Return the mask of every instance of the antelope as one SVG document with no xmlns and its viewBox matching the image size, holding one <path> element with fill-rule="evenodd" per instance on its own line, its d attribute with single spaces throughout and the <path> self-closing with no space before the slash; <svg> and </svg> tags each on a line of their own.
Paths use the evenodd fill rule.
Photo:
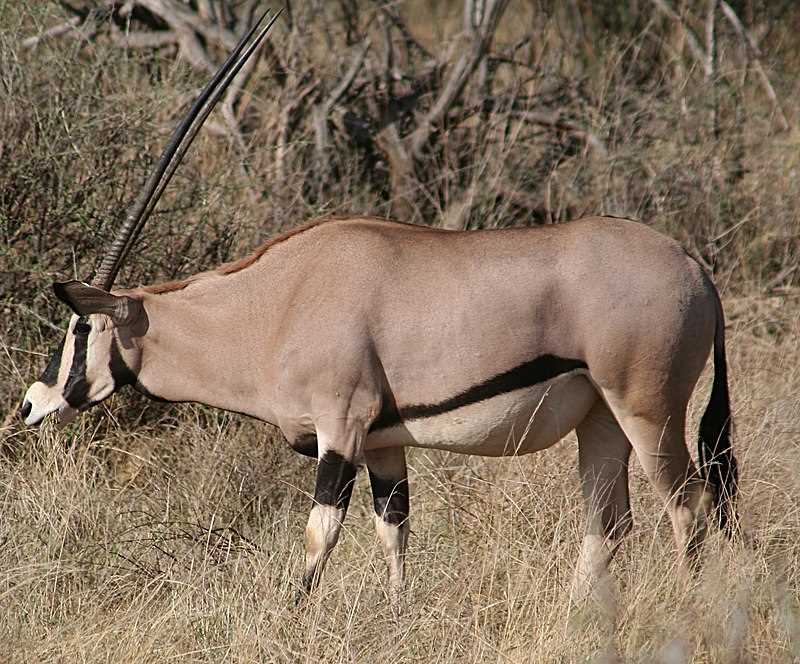
<svg viewBox="0 0 800 664">
<path fill-rule="evenodd" d="M 92 284 L 75 281 L 53 284 L 54 292 L 73 312 L 64 338 L 39 379 L 27 390 L 20 413 L 28 426 L 37 425 L 53 412 L 65 423 L 128 385 L 150 397 L 173 402 L 196 402 L 250 416 L 278 427 L 293 450 L 317 459 L 315 492 L 305 533 L 305 565 L 300 588 L 305 595 L 315 587 L 339 536 L 359 467 L 366 465 L 372 492 L 377 533 L 386 557 L 392 591 L 402 592 L 409 523 L 409 492 L 405 447 L 416 447 L 487 456 L 513 456 L 544 450 L 575 430 L 586 523 L 573 577 L 573 593 L 586 594 L 604 578 L 613 555 L 632 526 L 627 470 L 632 450 L 666 506 L 684 567 L 690 567 L 710 521 L 731 537 L 736 531 L 737 462 L 732 451 L 723 308 L 712 280 L 677 242 L 633 220 L 596 216 L 564 224 L 496 230 L 451 231 L 360 216 L 314 221 L 270 240 L 246 257 L 173 283 L 111 290 L 119 269 L 186 148 L 230 80 L 264 37 L 277 16 L 254 38 L 257 23 L 231 55 L 181 123 L 101 263 Z M 713 346 L 714 374 L 710 400 L 699 425 L 699 468 L 685 445 L 687 405 Z"/>
</svg>

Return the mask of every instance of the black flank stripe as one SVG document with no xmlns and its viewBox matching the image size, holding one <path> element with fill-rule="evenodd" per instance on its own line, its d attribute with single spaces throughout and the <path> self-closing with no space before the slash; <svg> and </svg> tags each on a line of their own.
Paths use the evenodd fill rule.
<svg viewBox="0 0 800 664">
<path fill-rule="evenodd" d="M 579 369 L 588 369 L 587 364 L 582 360 L 563 358 L 550 354 L 546 354 L 491 378 L 437 404 L 416 404 L 398 408 L 388 404 L 371 426 L 371 430 L 391 427 L 403 421 L 421 419 L 435 416 L 507 393 L 545 382 L 565 373 Z"/>
<path fill-rule="evenodd" d="M 346 510 L 349 504 L 357 469 L 356 465 L 346 459 L 338 453 L 330 450 L 325 453 L 318 463 L 314 500 L 317 504 L 334 506 L 340 509 Z"/>
<path fill-rule="evenodd" d="M 70 406 L 76 409 L 85 404 L 88 396 L 89 386 L 86 377 L 88 342 L 88 334 L 74 334 L 74 352 L 68 378 L 64 390 L 64 398 Z M 81 324 L 88 325 L 88 318 L 82 315 L 76 323 L 76 327 Z"/>
<path fill-rule="evenodd" d="M 66 339 L 66 334 L 56 349 L 51 355 L 47 365 L 40 377 L 38 380 L 50 388 L 55 385 L 57 381 L 64 347 Z"/>
</svg>

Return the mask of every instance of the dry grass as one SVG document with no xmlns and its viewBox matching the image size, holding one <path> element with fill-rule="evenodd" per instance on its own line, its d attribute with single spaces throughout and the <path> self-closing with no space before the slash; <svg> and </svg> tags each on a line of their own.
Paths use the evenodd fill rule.
<svg viewBox="0 0 800 664">
<path fill-rule="evenodd" d="M 741 510 L 758 544 L 751 552 L 712 535 L 704 551 L 705 568 L 690 587 L 676 582 L 674 553 L 668 525 L 651 489 L 637 468 L 632 473 L 632 489 L 637 526 L 614 563 L 621 610 L 615 633 L 585 609 L 569 605 L 567 589 L 582 527 L 574 441 L 567 440 L 552 450 L 523 458 L 491 460 L 411 450 L 412 524 L 406 613 L 396 620 L 387 602 L 384 564 L 373 534 L 367 483 L 360 480 L 343 535 L 325 575 L 323 587 L 304 608 L 294 609 L 293 598 L 300 572 L 303 530 L 313 478 L 313 463 L 298 458 L 264 426 L 198 407 L 167 408 L 119 397 L 61 433 L 47 426 L 40 431 L 8 431 L 0 472 L 3 519 L 0 523 L 0 643 L 10 661 L 251 661 L 522 662 L 607 661 L 614 648 L 629 662 L 793 662 L 800 656 L 800 568 L 800 479 L 795 467 L 800 438 L 800 309 L 796 298 L 777 303 L 753 298 L 728 302 L 731 375 L 736 421 L 736 446 L 743 468 Z M 114 419 L 131 411 L 144 413 L 138 426 L 122 429 Z M 694 404 L 692 432 L 708 389 L 706 376 Z"/>
<path fill-rule="evenodd" d="M 566 15 L 523 11 L 514 28 L 539 20 L 535 48 L 543 77 L 580 81 L 581 97 L 568 112 L 604 138 L 606 156 L 564 145 L 551 131 L 527 135 L 513 125 L 496 142 L 470 145 L 475 152 L 441 157 L 441 182 L 428 182 L 437 206 L 459 197 L 471 171 L 481 184 L 504 179 L 538 199 L 545 195 L 557 219 L 568 210 L 636 215 L 679 238 L 713 265 L 727 305 L 736 448 L 742 465 L 742 511 L 757 543 L 751 552 L 712 535 L 704 552 L 705 568 L 689 588 L 678 583 L 670 528 L 651 488 L 635 467 L 632 482 L 636 527 L 613 565 L 621 610 L 616 630 L 566 599 L 582 526 L 574 439 L 531 457 L 497 461 L 410 450 L 412 513 L 407 611 L 397 620 L 388 606 L 384 566 L 376 544 L 366 483 L 361 477 L 341 539 L 318 592 L 303 608 L 293 608 L 314 464 L 295 456 L 268 427 L 197 406 L 165 407 L 123 393 L 64 430 L 25 430 L 9 419 L 0 428 L 0 661 L 130 662 L 141 661 L 611 662 L 617 653 L 627 662 L 800 662 L 800 473 L 800 331 L 797 130 L 775 135 L 769 106 L 753 84 L 721 88 L 722 139 L 712 140 L 697 119 L 705 115 L 703 78 L 688 65 L 676 80 L 657 19 L 613 35 L 609 28 L 573 48 Z M 158 62 L 104 43 L 55 42 L 23 54 L 17 39 L 58 21 L 56 4 L 0 2 L 0 86 L 9 101 L 0 105 L 0 422 L 12 414 L 66 314 L 48 294 L 52 279 L 88 275 L 122 204 L 140 182 L 178 107 L 199 82 L 181 63 Z M 203 133 L 121 279 L 128 284 L 181 277 L 243 254 L 266 236 L 324 212 L 382 213 L 387 205 L 378 176 L 364 184 L 356 157 L 347 152 L 323 199 L 309 193 L 309 133 L 299 132 L 288 148 L 286 181 L 276 186 L 270 122 L 282 101 L 259 89 L 267 123 L 251 128 L 247 175 L 229 166 L 238 158 L 228 142 Z M 770 26 L 766 62 L 782 100 L 797 100 L 800 50 L 788 24 Z M 451 3 L 428 17 L 417 1 L 406 6 L 422 39 L 434 46 L 456 26 Z M 505 225 L 521 214 L 479 187 L 469 226 Z M 730 35 L 721 34 L 721 74 L 733 81 L 737 59 Z M 709 389 L 706 375 L 693 403 L 691 440 Z M 764 296 L 774 286 L 786 286 L 781 296 Z M 793 122 L 798 109 L 785 102 Z"/>
</svg>

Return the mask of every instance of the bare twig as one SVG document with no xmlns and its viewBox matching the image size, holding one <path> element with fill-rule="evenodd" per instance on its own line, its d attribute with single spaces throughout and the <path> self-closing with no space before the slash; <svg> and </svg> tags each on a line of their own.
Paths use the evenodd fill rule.
<svg viewBox="0 0 800 664">
<path fill-rule="evenodd" d="M 220 107 L 221 112 L 242 156 L 243 156 L 246 150 L 239 126 L 239 122 L 236 116 L 234 108 L 241 94 L 243 89 L 253 72 L 258 63 L 258 58 L 254 57 L 245 64 L 231 82 L 228 90 Z"/>
<path fill-rule="evenodd" d="M 482 60 L 488 48 L 498 23 L 508 4 L 509 0 L 488 0 L 481 26 L 476 29 L 471 43 L 468 50 L 455 64 L 441 93 L 425 117 L 420 120 L 418 127 L 413 133 L 410 140 L 410 151 L 415 157 L 419 156 L 437 125 L 442 119 L 462 92 L 466 84 Z"/>
<path fill-rule="evenodd" d="M 394 97 L 394 81 L 395 77 L 394 68 L 395 64 L 394 49 L 391 32 L 391 25 L 383 13 L 379 17 L 379 23 L 381 28 L 384 46 L 382 66 L 383 70 L 383 80 L 387 99 L 392 100 Z"/>
<path fill-rule="evenodd" d="M 516 189 L 511 188 L 507 185 L 498 182 L 493 188 L 496 193 L 509 201 L 516 206 L 534 212 L 543 214 L 543 206 L 541 201 L 529 193 Z"/>
<path fill-rule="evenodd" d="M 226 51 L 232 50 L 238 42 L 238 37 L 234 32 L 218 24 L 210 22 L 194 11 L 189 6 L 174 0 L 137 0 L 137 4 L 147 9 L 152 13 L 158 16 L 175 30 L 179 32 L 185 32 L 190 31 L 199 33 L 207 40 L 222 45 Z"/>
<path fill-rule="evenodd" d="M 22 41 L 22 48 L 26 49 L 34 47 L 46 40 L 62 36 L 71 32 L 81 24 L 84 20 L 79 16 L 75 16 L 64 22 L 52 27 L 37 35 L 27 38 Z"/>
<path fill-rule="evenodd" d="M 415 39 L 399 15 L 391 8 L 384 3 L 380 10 L 384 16 L 389 19 L 394 26 L 401 34 L 406 44 L 406 48 L 415 50 L 425 58 L 429 60 L 434 60 L 434 56 Z"/>
<path fill-rule="evenodd" d="M 782 131 L 788 131 L 790 125 L 767 74 L 761 63 L 762 54 L 755 39 L 751 33 L 746 30 L 731 6 L 726 0 L 720 0 L 719 4 L 724 14 L 745 45 L 766 94 L 772 104 L 779 124 Z"/>
<path fill-rule="evenodd" d="M 717 52 L 715 33 L 716 14 L 719 0 L 708 0 L 705 25 L 706 56 L 704 70 L 706 82 L 710 99 L 709 124 L 713 136 L 718 139 L 719 131 L 717 109 L 716 88 L 715 79 Z"/>
<path fill-rule="evenodd" d="M 299 89 L 288 102 L 282 105 L 278 121 L 278 127 L 275 154 L 275 171 L 279 183 L 283 183 L 285 179 L 285 160 L 292 128 L 299 110 L 304 103 L 307 97 L 317 89 L 319 81 L 314 79 Z"/>
<path fill-rule="evenodd" d="M 468 188 L 460 194 L 455 200 L 450 203 L 442 214 L 441 227 L 450 230 L 461 230 L 465 228 L 471 212 L 475 204 L 476 184 L 473 179 Z"/>
<path fill-rule="evenodd" d="M 686 42 L 695 58 L 701 65 L 705 66 L 706 60 L 706 53 L 704 49 L 701 45 L 700 40 L 696 33 L 684 22 L 682 18 L 674 8 L 669 0 L 651 0 L 653 5 L 666 16 L 680 24 L 686 38 Z"/>
<path fill-rule="evenodd" d="M 178 29 L 178 41 L 181 55 L 196 69 L 204 70 L 213 75 L 217 68 L 209 58 L 207 53 L 193 31 L 182 29 Z"/>
<path fill-rule="evenodd" d="M 111 0 L 107 0 L 99 6 L 89 9 L 76 8 L 63 0 L 59 3 L 74 16 L 67 21 L 51 28 L 38 35 L 28 38 L 22 42 L 23 48 L 31 48 L 48 39 L 64 36 L 68 36 L 86 40 L 91 38 L 96 34 L 98 26 L 110 17 L 114 9 L 115 3 Z"/>
<path fill-rule="evenodd" d="M 137 49 L 157 48 L 178 42 L 179 38 L 177 33 L 173 31 L 145 32 L 144 31 L 134 32 L 124 32 L 112 23 L 110 34 L 113 42 L 121 47 Z"/>
<path fill-rule="evenodd" d="M 371 44 L 370 40 L 366 39 L 359 48 L 357 48 L 349 68 L 336 86 L 325 99 L 314 108 L 313 117 L 317 153 L 321 159 L 329 144 L 328 127 L 328 118 L 332 110 L 340 101 L 347 92 L 361 68 L 368 50 Z"/>
<path fill-rule="evenodd" d="M 365 39 L 360 48 L 357 49 L 350 67 L 338 84 L 331 93 L 326 103 L 332 109 L 342 98 L 347 92 L 363 64 L 365 56 L 371 45 L 370 39 Z"/>
<path fill-rule="evenodd" d="M 603 142 L 600 138 L 590 131 L 571 121 L 560 118 L 558 112 L 551 114 L 534 111 L 522 111 L 512 110 L 508 113 L 513 117 L 523 120 L 527 122 L 569 133 L 582 140 L 588 145 L 594 149 L 601 155 L 605 155 L 607 151 Z"/>
<path fill-rule="evenodd" d="M 392 194 L 392 214 L 401 220 L 409 221 L 413 219 L 418 211 L 414 201 L 418 184 L 414 172 L 414 164 L 407 150 L 406 143 L 400 138 L 396 123 L 391 123 L 382 129 L 375 138 L 378 146 L 386 156 L 389 163 L 390 183 Z"/>
</svg>

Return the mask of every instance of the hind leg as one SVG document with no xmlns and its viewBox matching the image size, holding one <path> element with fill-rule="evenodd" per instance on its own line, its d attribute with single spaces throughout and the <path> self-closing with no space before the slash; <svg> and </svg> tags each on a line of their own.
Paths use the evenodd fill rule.
<svg viewBox="0 0 800 664">
<path fill-rule="evenodd" d="M 685 406 L 670 408 L 663 404 L 654 404 L 648 409 L 640 409 L 634 413 L 623 403 L 607 393 L 606 398 L 622 429 L 628 437 L 647 476 L 665 502 L 672 525 L 676 542 L 681 553 L 681 562 L 685 571 L 689 568 L 705 535 L 708 517 L 713 508 L 713 496 L 707 489 L 690 456 L 685 441 Z"/>
<path fill-rule="evenodd" d="M 628 466 L 631 449 L 631 444 L 605 403 L 599 400 L 577 428 L 579 444 L 579 466 L 586 511 L 586 529 L 572 583 L 572 598 L 577 601 L 591 595 L 607 612 L 614 613 L 614 595 L 607 569 L 610 562 L 623 537 L 627 534 L 632 526 L 628 487 Z"/>
<path fill-rule="evenodd" d="M 366 458 L 373 498 L 376 530 L 387 560 L 392 601 L 397 605 L 403 589 L 405 576 L 404 560 L 409 530 L 409 490 L 404 447 L 367 450 Z"/>
</svg>

